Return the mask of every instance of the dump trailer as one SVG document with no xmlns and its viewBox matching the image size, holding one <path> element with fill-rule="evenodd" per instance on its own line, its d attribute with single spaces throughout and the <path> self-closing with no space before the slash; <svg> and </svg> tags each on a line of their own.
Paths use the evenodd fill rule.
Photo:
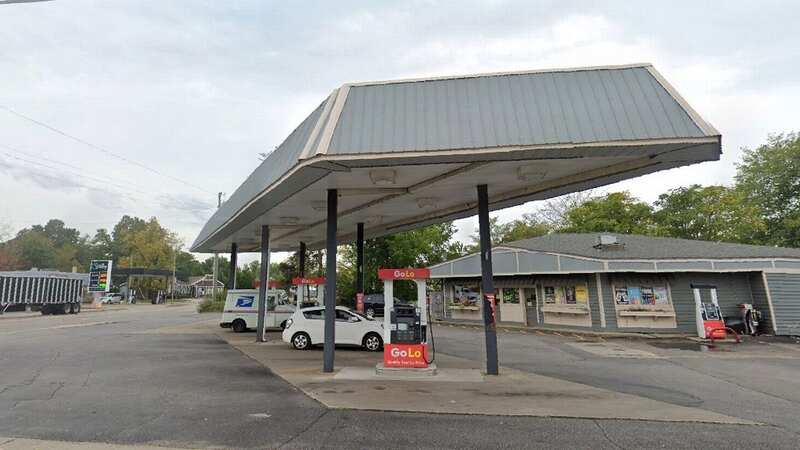
<svg viewBox="0 0 800 450">
<path fill-rule="evenodd" d="M 42 314 L 76 314 L 80 312 L 84 289 L 88 282 L 88 274 L 51 271 L 35 271 L 20 271 L 0 272 L 0 314 L 12 307 L 24 305 L 26 310 L 36 307 L 40 308 Z"/>
</svg>

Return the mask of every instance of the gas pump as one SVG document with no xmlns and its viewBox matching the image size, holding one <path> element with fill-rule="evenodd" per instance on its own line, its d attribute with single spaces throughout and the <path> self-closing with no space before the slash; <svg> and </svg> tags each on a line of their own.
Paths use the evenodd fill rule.
<svg viewBox="0 0 800 450">
<path fill-rule="evenodd" d="M 740 343 L 740 337 L 734 330 L 727 326 L 719 306 L 716 287 L 711 285 L 699 285 L 691 284 L 692 289 L 696 306 L 696 324 L 699 337 L 707 339 L 724 339 L 729 332 L 734 335 L 737 343 Z M 701 289 L 708 289 L 710 294 L 710 301 L 704 301 L 701 294 Z"/>
<path fill-rule="evenodd" d="M 426 269 L 379 269 L 379 279 L 384 280 L 384 368 L 427 368 L 434 360 L 428 360 L 428 307 L 426 287 L 426 281 L 430 276 L 430 271 Z M 417 300 L 416 305 L 394 305 L 393 284 L 394 280 L 410 280 L 415 282 L 417 289 Z M 431 332 L 431 344 L 433 344 L 433 336 Z"/>
<path fill-rule="evenodd" d="M 324 286 L 325 282 L 325 277 L 294 277 L 292 280 L 292 284 L 296 287 L 297 297 L 297 304 L 299 308 L 310 306 L 318 306 L 324 304 L 324 289 L 320 289 L 319 286 Z M 315 286 L 315 293 L 312 297 L 310 288 Z"/>
</svg>

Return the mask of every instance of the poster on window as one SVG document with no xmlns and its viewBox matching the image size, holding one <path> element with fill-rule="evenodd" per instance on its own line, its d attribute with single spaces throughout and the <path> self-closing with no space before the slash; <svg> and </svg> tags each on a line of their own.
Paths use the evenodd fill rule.
<svg viewBox="0 0 800 450">
<path fill-rule="evenodd" d="M 544 297 L 545 303 L 554 303 L 556 302 L 556 298 L 555 289 L 554 287 L 547 286 L 545 287 L 544 288 Z"/>
<path fill-rule="evenodd" d="M 629 304 L 627 288 L 616 288 L 615 291 L 615 300 L 617 304 Z"/>
<path fill-rule="evenodd" d="M 564 288 L 565 296 L 565 303 L 568 304 L 572 304 L 572 305 L 576 304 L 576 291 L 575 287 L 571 286 L 568 286 Z"/>
<path fill-rule="evenodd" d="M 576 302 L 584 304 L 588 303 L 588 286 L 584 284 L 580 284 L 575 287 L 575 296 Z"/>
<path fill-rule="evenodd" d="M 627 292 L 628 290 L 628 300 L 629 304 L 633 305 L 637 305 L 641 304 L 641 289 L 638 287 L 628 287 Z"/>
<path fill-rule="evenodd" d="M 555 289 L 556 299 L 556 303 L 559 304 L 565 304 L 566 302 L 566 298 L 565 291 L 564 287 L 560 286 Z"/>
<path fill-rule="evenodd" d="M 654 292 L 655 304 L 669 304 L 668 293 L 666 287 L 654 287 L 653 290 Z"/>
<path fill-rule="evenodd" d="M 647 305 L 654 305 L 655 303 L 654 295 L 654 291 L 652 287 L 641 287 L 642 304 Z"/>
</svg>

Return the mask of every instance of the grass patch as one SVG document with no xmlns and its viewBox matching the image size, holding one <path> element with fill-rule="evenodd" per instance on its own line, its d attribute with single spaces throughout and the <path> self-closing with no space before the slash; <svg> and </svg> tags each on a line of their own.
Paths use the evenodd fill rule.
<svg viewBox="0 0 800 450">
<path fill-rule="evenodd" d="M 209 295 L 204 297 L 202 301 L 198 304 L 197 309 L 198 313 L 217 312 L 222 312 L 224 308 L 227 291 L 225 290 L 221 290 L 216 292 L 216 296 Z"/>
</svg>

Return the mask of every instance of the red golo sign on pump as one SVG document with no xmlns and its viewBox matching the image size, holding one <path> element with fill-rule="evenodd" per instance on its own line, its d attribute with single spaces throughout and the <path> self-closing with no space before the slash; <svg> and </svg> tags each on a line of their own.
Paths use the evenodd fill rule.
<svg viewBox="0 0 800 450">
<path fill-rule="evenodd" d="M 426 346 L 423 344 L 384 344 L 384 367 L 395 368 L 427 368 L 428 366 L 425 358 L 426 354 Z"/>
</svg>

